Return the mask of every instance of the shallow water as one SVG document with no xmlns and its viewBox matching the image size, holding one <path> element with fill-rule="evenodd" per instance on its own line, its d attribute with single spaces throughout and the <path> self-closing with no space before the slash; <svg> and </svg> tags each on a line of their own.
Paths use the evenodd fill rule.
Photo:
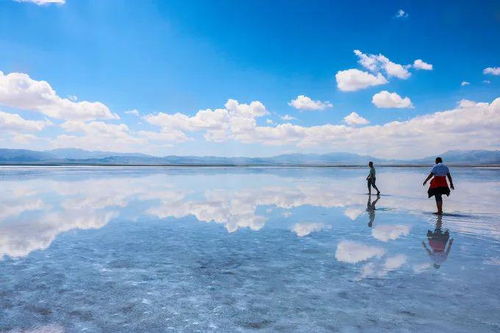
<svg viewBox="0 0 500 333">
<path fill-rule="evenodd" d="M 365 177 L 369 170 L 354 168 L 25 168 L 2 167 L 0 173 L 0 332 L 88 332 L 225 331 L 378 332 L 387 330 L 433 332 L 498 332 L 500 328 L 500 287 L 498 281 L 500 270 L 500 169 L 452 168 L 457 190 L 443 203 L 447 215 L 440 218 L 432 214 L 435 209 L 433 200 L 427 198 L 422 182 L 429 170 L 424 168 L 378 168 L 377 183 L 383 194 L 380 198 L 366 195 Z"/>
</svg>

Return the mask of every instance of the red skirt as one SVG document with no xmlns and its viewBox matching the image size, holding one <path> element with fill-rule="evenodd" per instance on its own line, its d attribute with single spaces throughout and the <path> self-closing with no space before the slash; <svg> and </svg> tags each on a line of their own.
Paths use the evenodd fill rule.
<svg viewBox="0 0 500 333">
<path fill-rule="evenodd" d="M 450 192 L 446 178 L 446 176 L 434 176 L 430 182 L 430 186 L 428 190 L 428 196 L 429 198 L 437 194 L 445 195 L 449 196 Z"/>
</svg>

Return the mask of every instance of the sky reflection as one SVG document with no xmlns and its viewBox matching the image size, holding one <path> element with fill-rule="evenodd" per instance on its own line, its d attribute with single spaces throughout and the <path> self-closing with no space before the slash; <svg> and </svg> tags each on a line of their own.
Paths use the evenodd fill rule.
<svg viewBox="0 0 500 333">
<path fill-rule="evenodd" d="M 499 170 L 453 169 L 457 189 L 445 202 L 445 210 L 450 213 L 440 218 L 432 214 L 434 202 L 427 198 L 421 183 L 428 170 L 378 168 L 378 182 L 383 196 L 367 198 L 365 182 L 366 169 L 164 168 L 0 168 L 0 282 L 0 330 L 57 329 L 61 331 L 120 331 L 127 326 L 132 331 L 153 331 L 166 327 L 190 331 L 238 331 L 264 323 L 271 330 L 303 331 L 313 325 L 315 331 L 323 331 L 334 319 L 347 325 L 367 325 L 366 317 L 377 320 L 368 325 L 376 332 L 392 326 L 413 332 L 423 324 L 435 331 L 444 321 L 435 308 L 447 308 L 450 315 L 446 322 L 450 331 L 485 331 L 500 322 L 489 315 L 500 305 L 494 296 L 500 293 L 497 281 L 500 252 L 499 208 L 495 201 L 499 194 Z M 448 290 L 446 298 L 436 297 L 444 289 Z"/>
<path fill-rule="evenodd" d="M 179 172 L 175 170 L 156 170 L 149 172 L 138 171 L 134 173 L 103 170 L 96 174 L 75 170 L 67 171 L 71 178 L 65 177 L 54 178 L 50 173 L 35 172 L 24 180 L 17 177 L 18 169 L 3 170 L 2 191 L 0 195 L 0 256 L 23 257 L 36 250 L 45 250 L 60 233 L 75 229 L 100 229 L 114 219 L 131 220 L 146 216 L 166 219 L 193 216 L 200 222 L 221 224 L 230 233 L 246 228 L 255 231 L 261 230 L 269 220 L 289 220 L 294 215 L 300 219 L 286 227 L 298 236 L 303 237 L 315 232 L 326 231 L 335 232 L 335 223 L 345 223 L 340 214 L 353 221 L 366 216 L 372 237 L 382 242 L 388 242 L 408 235 L 413 225 L 407 223 L 386 225 L 375 220 L 376 214 L 393 212 L 422 215 L 432 210 L 432 201 L 426 199 L 420 181 L 426 170 L 381 169 L 380 183 L 386 196 L 369 198 L 363 193 L 364 185 L 361 177 L 366 171 L 354 169 L 312 172 L 307 179 L 293 173 L 270 170 L 250 170 L 246 173 L 212 170 L 208 173 L 200 172 Z M 498 238 L 500 234 L 498 224 L 489 222 L 488 215 L 500 215 L 500 210 L 492 198 L 498 198 L 500 193 L 497 170 L 480 171 L 458 170 L 457 189 L 445 203 L 446 211 L 461 213 L 447 220 L 447 225 L 456 231 Z M 317 221 L 319 216 L 301 216 L 300 207 L 314 207 L 328 210 L 335 216 L 327 221 Z M 475 178 L 478 171 L 488 177 Z M 272 210 L 280 211 L 277 217 Z M 469 200 L 480 196 L 481 200 Z"/>
</svg>

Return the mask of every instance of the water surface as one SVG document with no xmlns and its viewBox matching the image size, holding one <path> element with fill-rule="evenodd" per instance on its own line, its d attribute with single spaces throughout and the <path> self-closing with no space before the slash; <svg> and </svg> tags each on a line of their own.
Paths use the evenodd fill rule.
<svg viewBox="0 0 500 333">
<path fill-rule="evenodd" d="M 0 332 L 86 332 L 225 331 L 378 332 L 387 330 L 434 332 L 498 332 L 500 328 L 500 287 L 497 282 L 500 271 L 500 169 L 452 168 L 456 189 L 444 203 L 446 215 L 441 218 L 433 215 L 434 202 L 427 198 L 422 182 L 429 170 L 424 168 L 378 168 L 377 184 L 384 195 L 368 197 L 364 179 L 369 170 L 356 168 L 114 168 L 79 167 L 69 168 L 36 168 L 2 167 L 0 173 Z"/>
</svg>

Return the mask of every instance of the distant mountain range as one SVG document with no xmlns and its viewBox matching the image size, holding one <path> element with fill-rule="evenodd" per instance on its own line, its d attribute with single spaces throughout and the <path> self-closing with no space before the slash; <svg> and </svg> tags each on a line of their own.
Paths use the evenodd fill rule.
<svg viewBox="0 0 500 333">
<path fill-rule="evenodd" d="M 59 149 L 44 151 L 37 151 L 17 149 L 0 149 L 0 165 L 11 165 L 17 164 L 26 165 L 186 165 L 207 166 L 211 165 L 232 166 L 242 166 L 246 165 L 259 166 L 322 166 L 345 165 L 364 165 L 369 161 L 382 165 L 428 165 L 433 163 L 435 156 L 420 159 L 406 160 L 396 160 L 382 159 L 371 156 L 367 156 L 349 153 L 307 154 L 287 154 L 270 157 L 228 157 L 206 156 L 169 156 L 159 157 L 138 153 L 124 153 L 93 151 L 78 149 Z M 476 150 L 462 151 L 449 151 L 440 155 L 447 164 L 464 165 L 500 165 L 500 151 Z"/>
</svg>

